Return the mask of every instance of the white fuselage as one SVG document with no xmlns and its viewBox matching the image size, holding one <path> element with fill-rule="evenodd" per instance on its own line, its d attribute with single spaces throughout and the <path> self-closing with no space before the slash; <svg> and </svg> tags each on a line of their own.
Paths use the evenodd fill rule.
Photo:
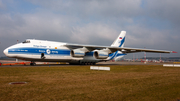
<svg viewBox="0 0 180 101">
<path fill-rule="evenodd" d="M 36 61 L 53 62 L 62 62 L 77 63 L 82 62 L 91 63 L 95 63 L 101 61 L 107 61 L 114 58 L 118 53 L 117 51 L 116 54 L 110 54 L 108 58 L 106 59 L 96 59 L 93 55 L 94 51 L 93 51 L 86 53 L 84 57 L 72 57 L 71 53 L 71 49 L 65 46 L 68 43 L 56 42 L 51 41 L 37 40 L 29 39 L 22 43 L 16 44 L 12 46 L 11 46 L 4 50 L 4 54 L 9 57 L 16 58 L 29 61 Z M 122 56 L 124 55 L 123 53 Z"/>
</svg>

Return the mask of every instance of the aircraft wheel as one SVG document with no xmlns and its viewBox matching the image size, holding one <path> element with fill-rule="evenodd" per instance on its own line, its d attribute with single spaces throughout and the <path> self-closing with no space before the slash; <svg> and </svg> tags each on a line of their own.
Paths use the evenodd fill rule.
<svg viewBox="0 0 180 101">
<path fill-rule="evenodd" d="M 69 63 L 71 65 L 75 65 L 73 63 Z"/>
<path fill-rule="evenodd" d="M 81 65 L 84 65 L 84 62 L 82 62 Z"/>
<path fill-rule="evenodd" d="M 32 62 L 29 64 L 32 66 L 36 65 L 36 63 Z"/>
</svg>

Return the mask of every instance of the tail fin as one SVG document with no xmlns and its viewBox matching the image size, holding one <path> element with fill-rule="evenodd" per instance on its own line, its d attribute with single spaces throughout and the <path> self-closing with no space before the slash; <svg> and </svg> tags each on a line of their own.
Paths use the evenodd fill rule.
<svg viewBox="0 0 180 101">
<path fill-rule="evenodd" d="M 125 39 L 126 31 L 121 31 L 121 32 L 117 38 L 112 44 L 111 46 L 119 47 L 123 47 L 124 45 Z"/>
</svg>

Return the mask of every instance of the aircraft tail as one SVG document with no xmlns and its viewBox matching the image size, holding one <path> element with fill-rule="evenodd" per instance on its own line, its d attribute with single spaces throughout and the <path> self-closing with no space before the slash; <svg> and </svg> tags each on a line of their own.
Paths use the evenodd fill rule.
<svg viewBox="0 0 180 101">
<path fill-rule="evenodd" d="M 121 31 L 121 32 L 117 38 L 112 44 L 111 46 L 118 47 L 123 47 L 124 45 L 125 39 L 126 31 Z"/>
<path fill-rule="evenodd" d="M 114 42 L 113 42 L 111 46 L 114 47 L 123 47 L 124 45 L 125 39 L 126 31 L 121 31 L 121 32 Z M 123 54 L 121 51 L 117 51 L 113 53 L 109 55 L 109 56 L 108 60 L 112 60 L 113 59 L 117 60 L 121 58 L 125 55 L 127 54 Z"/>
</svg>

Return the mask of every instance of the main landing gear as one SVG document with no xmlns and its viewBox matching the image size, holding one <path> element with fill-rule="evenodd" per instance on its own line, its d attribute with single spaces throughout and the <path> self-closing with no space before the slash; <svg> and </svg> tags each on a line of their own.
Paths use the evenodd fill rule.
<svg viewBox="0 0 180 101">
<path fill-rule="evenodd" d="M 81 62 L 80 65 L 95 65 L 97 63 L 93 62 Z"/>
<path fill-rule="evenodd" d="M 33 66 L 37 65 L 36 64 L 35 62 L 31 61 L 30 65 Z"/>
<path fill-rule="evenodd" d="M 82 62 L 80 61 L 76 63 L 68 63 L 71 65 L 95 65 L 97 63 L 95 62 Z"/>
</svg>

